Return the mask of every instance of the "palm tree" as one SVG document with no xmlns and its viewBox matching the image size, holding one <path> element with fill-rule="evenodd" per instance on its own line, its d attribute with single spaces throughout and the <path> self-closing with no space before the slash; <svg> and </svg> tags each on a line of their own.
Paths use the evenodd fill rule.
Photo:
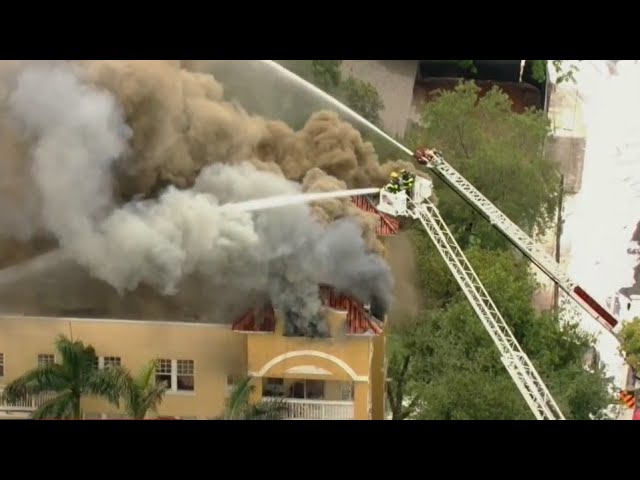
<svg viewBox="0 0 640 480">
<path fill-rule="evenodd" d="M 278 420 L 283 419 L 287 409 L 286 403 L 282 400 L 263 400 L 255 405 L 250 402 L 250 396 L 255 387 L 251 383 L 251 377 L 245 377 L 238 382 L 234 387 L 232 391 L 224 414 L 218 419 L 225 420 Z"/>
<path fill-rule="evenodd" d="M 94 396 L 106 398 L 110 403 L 118 406 L 121 393 L 126 386 L 127 379 L 119 368 L 107 368 L 102 370 L 96 369 L 97 359 L 94 348 L 90 345 L 86 346 L 80 340 L 73 341 L 61 334 L 56 340 L 55 346 L 60 355 L 61 363 L 49 364 L 36 367 L 8 384 L 5 390 L 5 398 L 9 401 L 14 401 L 29 395 L 35 395 L 45 393 L 57 393 L 54 397 L 44 403 L 33 413 L 32 418 L 37 419 L 51 418 L 60 419 L 82 419 L 81 400 L 82 396 Z"/>
<path fill-rule="evenodd" d="M 140 420 L 144 419 L 148 411 L 157 412 L 157 408 L 162 401 L 167 387 L 166 383 L 156 384 L 154 375 L 157 362 L 158 361 L 154 360 L 144 367 L 135 378 L 128 371 L 119 367 L 126 379 L 122 393 L 124 399 L 126 412 L 129 417 Z"/>
</svg>

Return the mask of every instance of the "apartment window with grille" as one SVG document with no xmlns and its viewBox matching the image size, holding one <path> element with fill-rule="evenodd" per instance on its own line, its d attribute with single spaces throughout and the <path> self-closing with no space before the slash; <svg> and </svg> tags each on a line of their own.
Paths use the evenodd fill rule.
<svg viewBox="0 0 640 480">
<path fill-rule="evenodd" d="M 38 367 L 42 367 L 47 365 L 51 365 L 55 363 L 55 355 L 53 354 L 38 354 L 37 359 L 37 363 Z"/>
<path fill-rule="evenodd" d="M 111 356 L 100 356 L 95 359 L 93 365 L 95 369 L 103 369 L 108 366 L 111 365 L 120 367 L 122 363 L 121 361 L 121 357 Z"/>
<path fill-rule="evenodd" d="M 172 361 L 168 359 L 161 359 L 157 361 L 156 370 L 156 383 L 161 384 L 159 383 L 165 382 L 168 389 L 171 389 L 172 385 Z"/>
<path fill-rule="evenodd" d="M 177 391 L 194 391 L 194 360 L 177 360 Z"/>
<path fill-rule="evenodd" d="M 156 366 L 156 383 L 165 382 L 169 391 L 176 392 L 193 392 L 195 389 L 195 366 L 193 360 L 181 360 L 159 359 Z"/>
<path fill-rule="evenodd" d="M 4 377 L 4 354 L 2 353 L 0 353 L 0 377 Z"/>
<path fill-rule="evenodd" d="M 119 357 L 110 356 L 106 357 L 100 357 L 103 358 L 103 368 L 107 366 L 111 365 L 119 367 L 121 366 L 121 358 Z"/>
</svg>

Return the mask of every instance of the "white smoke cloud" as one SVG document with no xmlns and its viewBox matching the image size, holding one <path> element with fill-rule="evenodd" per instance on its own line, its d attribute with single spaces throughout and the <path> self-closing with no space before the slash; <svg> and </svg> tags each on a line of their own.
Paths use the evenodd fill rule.
<svg viewBox="0 0 640 480">
<path fill-rule="evenodd" d="M 126 126 L 116 100 L 110 95 L 83 84 L 77 78 L 68 64 L 33 66 L 27 69 L 18 77 L 17 86 L 8 100 L 11 113 L 28 138 L 34 138 L 32 174 L 42 199 L 42 220 L 46 229 L 56 235 L 63 247 L 82 259 L 88 260 L 100 256 L 105 252 L 95 251 L 98 233 L 95 229 L 95 221 L 107 212 L 112 204 L 109 168 L 114 160 L 125 153 L 130 130 Z"/>
</svg>

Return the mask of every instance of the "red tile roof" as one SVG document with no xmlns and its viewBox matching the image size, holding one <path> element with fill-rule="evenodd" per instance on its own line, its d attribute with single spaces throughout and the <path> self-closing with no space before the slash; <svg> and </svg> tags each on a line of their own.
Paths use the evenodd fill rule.
<svg viewBox="0 0 640 480">
<path fill-rule="evenodd" d="M 373 202 L 366 196 L 359 196 L 355 197 L 352 197 L 352 202 L 359 208 L 369 213 L 372 213 L 378 215 L 380 219 L 380 223 L 376 229 L 376 234 L 380 236 L 389 236 L 397 234 L 400 228 L 400 222 L 396 219 L 377 210 Z"/>
<path fill-rule="evenodd" d="M 273 306 L 269 305 L 264 307 L 252 309 L 234 323 L 232 327 L 233 331 L 264 332 L 275 332 L 275 314 Z"/>
<path fill-rule="evenodd" d="M 376 334 L 381 334 L 383 325 L 381 321 L 372 317 L 365 309 L 362 303 L 351 297 L 337 292 L 333 287 L 326 285 L 320 285 L 320 297 L 323 304 L 337 310 L 347 312 L 347 329 L 349 334 L 363 334 L 369 332 Z M 248 312 L 234 323 L 232 327 L 233 331 L 254 332 L 275 332 L 275 313 L 272 306 L 268 306 L 261 308 L 254 308 Z"/>
<path fill-rule="evenodd" d="M 346 295 L 337 293 L 334 288 L 326 285 L 320 285 L 320 296 L 323 304 L 335 309 L 347 312 L 347 323 L 349 334 L 361 334 L 371 331 L 376 334 L 382 333 L 382 323 L 366 312 L 362 303 Z M 259 309 L 252 309 L 234 323 L 232 328 L 236 331 L 259 332 L 273 332 L 275 328 L 275 315 L 272 305 Z M 380 219 L 380 223 L 376 230 L 376 234 L 380 236 L 388 236 L 397 234 L 400 227 L 399 221 L 394 218 L 380 212 L 375 207 L 374 203 L 366 196 L 352 197 L 352 202 L 359 208 L 369 213 L 377 214 Z M 260 317 L 264 320 L 259 321 Z"/>
<path fill-rule="evenodd" d="M 379 335 L 382 331 L 382 322 L 372 317 L 365 309 L 362 303 L 351 297 L 337 292 L 333 287 L 326 285 L 320 285 L 320 294 L 323 304 L 334 309 L 347 312 L 347 323 L 348 333 L 353 334 L 363 334 L 369 331 Z"/>
</svg>

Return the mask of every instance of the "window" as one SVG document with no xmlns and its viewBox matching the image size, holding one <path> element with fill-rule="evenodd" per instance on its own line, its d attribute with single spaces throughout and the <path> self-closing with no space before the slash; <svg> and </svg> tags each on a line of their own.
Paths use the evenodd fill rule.
<svg viewBox="0 0 640 480">
<path fill-rule="evenodd" d="M 284 397 L 284 380 L 281 378 L 265 378 L 263 385 L 263 396 L 268 397 Z"/>
<path fill-rule="evenodd" d="M 38 354 L 37 359 L 37 363 L 38 367 L 42 367 L 48 365 L 53 365 L 55 362 L 55 355 L 53 354 Z"/>
<path fill-rule="evenodd" d="M 121 361 L 121 357 L 109 356 L 99 356 L 94 361 L 94 369 L 103 369 L 108 366 L 111 365 L 120 367 L 122 362 Z"/>
<path fill-rule="evenodd" d="M 177 360 L 177 390 L 186 391 L 194 391 L 194 360 Z"/>
<path fill-rule="evenodd" d="M 324 392 L 325 382 L 322 380 L 311 380 L 305 379 L 294 383 L 289 390 L 289 398 L 310 399 L 324 399 Z"/>
<path fill-rule="evenodd" d="M 0 353 L 0 377 L 3 377 L 4 375 L 4 354 L 2 353 Z"/>
<path fill-rule="evenodd" d="M 159 359 L 156 368 L 156 383 L 161 384 L 159 383 L 165 382 L 168 389 L 171 389 L 172 385 L 172 361 L 167 359 Z"/>
<path fill-rule="evenodd" d="M 195 369 L 193 360 L 181 360 L 159 359 L 156 368 L 156 383 L 165 382 L 169 391 L 178 392 L 190 392 L 195 390 Z"/>
<path fill-rule="evenodd" d="M 103 368 L 107 366 L 111 365 L 119 367 L 121 366 L 121 358 L 119 357 L 102 357 L 103 359 Z"/>
</svg>

